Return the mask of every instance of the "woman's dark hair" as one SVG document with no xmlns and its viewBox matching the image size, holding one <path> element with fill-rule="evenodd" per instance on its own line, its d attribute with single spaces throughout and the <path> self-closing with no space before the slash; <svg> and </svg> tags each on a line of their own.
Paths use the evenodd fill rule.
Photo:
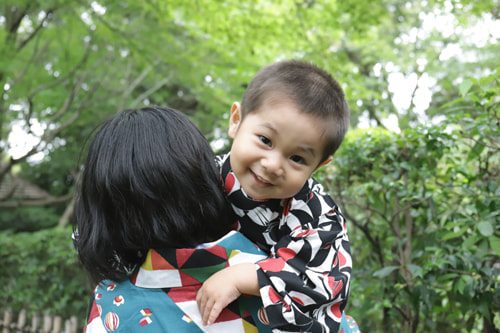
<svg viewBox="0 0 500 333">
<path fill-rule="evenodd" d="M 75 233 L 75 244 L 82 263 L 95 282 L 105 279 L 119 280 L 126 277 L 128 269 L 142 262 L 144 256 L 149 249 L 191 247 L 220 237 L 229 231 L 232 220 L 231 209 L 226 199 L 213 153 L 206 139 L 192 122 L 183 114 L 173 109 L 157 107 L 148 107 L 138 110 L 128 110 L 118 113 L 99 128 L 89 148 L 81 179 L 77 187 L 75 211 L 76 226 Z"/>
</svg>

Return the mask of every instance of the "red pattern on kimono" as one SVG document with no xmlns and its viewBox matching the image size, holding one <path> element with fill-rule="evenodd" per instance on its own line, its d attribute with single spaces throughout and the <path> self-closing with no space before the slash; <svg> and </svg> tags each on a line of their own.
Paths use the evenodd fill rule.
<svg viewBox="0 0 500 333">
<path fill-rule="evenodd" d="M 352 262 L 345 220 L 339 208 L 330 196 L 325 193 L 321 184 L 311 178 L 295 196 L 287 199 L 253 200 L 243 191 L 231 168 L 229 154 L 217 158 L 227 194 L 235 212 L 239 219 L 237 229 L 272 256 L 259 262 L 258 276 L 261 296 L 271 327 L 281 331 L 338 332 L 342 316 L 349 294 Z"/>
</svg>

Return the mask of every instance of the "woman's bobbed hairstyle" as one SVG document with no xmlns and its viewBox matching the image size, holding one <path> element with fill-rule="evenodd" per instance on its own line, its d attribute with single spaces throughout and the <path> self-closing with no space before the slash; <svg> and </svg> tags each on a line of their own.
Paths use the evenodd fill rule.
<svg viewBox="0 0 500 333">
<path fill-rule="evenodd" d="M 231 210 L 226 200 L 219 173 L 210 145 L 194 124 L 183 114 L 173 109 L 157 107 L 147 107 L 139 110 L 127 110 L 119 113 L 104 123 L 97 131 L 89 148 L 81 179 L 77 188 L 75 210 L 76 229 L 75 234 L 75 244 L 82 263 L 95 282 L 105 279 L 119 280 L 126 277 L 128 269 L 142 262 L 144 256 L 149 249 L 191 247 L 220 237 L 229 231 L 232 220 Z"/>
</svg>

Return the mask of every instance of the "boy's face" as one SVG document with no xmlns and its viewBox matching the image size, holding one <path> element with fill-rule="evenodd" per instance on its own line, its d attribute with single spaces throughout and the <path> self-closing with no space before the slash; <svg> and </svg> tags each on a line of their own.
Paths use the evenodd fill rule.
<svg viewBox="0 0 500 333">
<path fill-rule="evenodd" d="M 230 159 L 231 165 L 234 172 L 245 192 L 254 199 L 282 199 L 294 196 L 304 185 L 318 167 L 329 162 L 331 158 L 326 161 L 321 160 L 325 143 L 323 134 L 325 127 L 321 121 L 308 114 L 301 112 L 292 101 L 284 99 L 273 103 L 264 103 L 259 110 L 246 115 L 242 122 L 241 117 L 241 111 L 239 103 L 234 103 L 231 110 L 230 125 L 228 133 L 233 140 Z"/>
</svg>

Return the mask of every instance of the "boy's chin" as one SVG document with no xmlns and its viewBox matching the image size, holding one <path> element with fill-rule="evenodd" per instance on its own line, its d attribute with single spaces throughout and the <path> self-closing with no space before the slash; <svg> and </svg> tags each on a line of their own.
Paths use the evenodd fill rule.
<svg viewBox="0 0 500 333">
<path fill-rule="evenodd" d="M 271 199 L 267 197 L 266 197 L 252 191 L 249 191 L 245 190 L 245 187 L 242 187 L 242 190 L 247 197 L 255 201 L 265 201 Z"/>
</svg>

